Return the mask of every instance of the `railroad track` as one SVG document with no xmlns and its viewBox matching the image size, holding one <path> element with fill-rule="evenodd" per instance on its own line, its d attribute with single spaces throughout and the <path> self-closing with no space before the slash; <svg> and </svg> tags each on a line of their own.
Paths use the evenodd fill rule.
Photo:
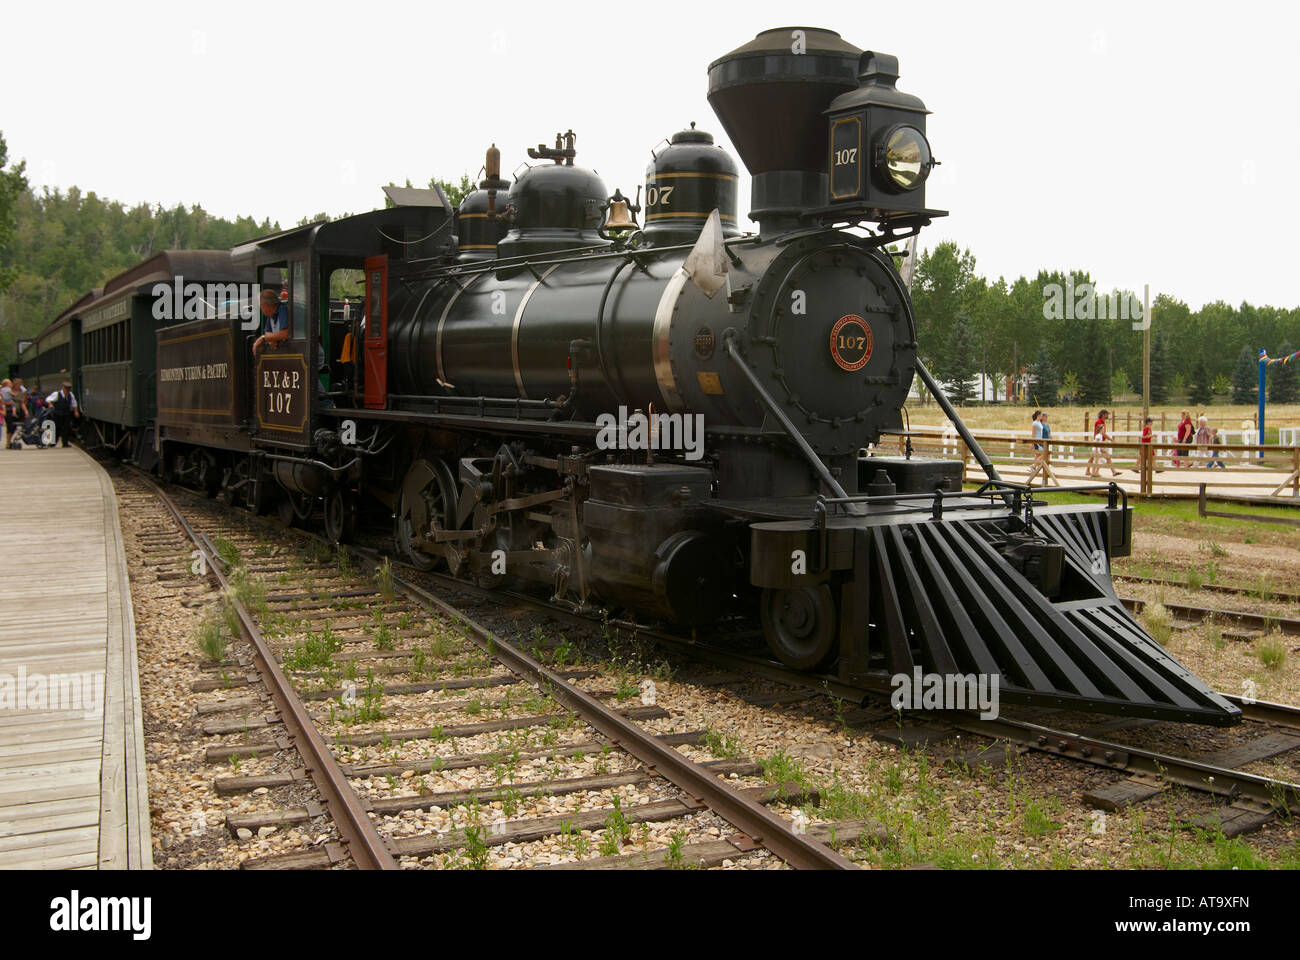
<svg viewBox="0 0 1300 960">
<path fill-rule="evenodd" d="M 1162 601 L 1162 605 L 1183 625 L 1192 625 L 1207 622 L 1229 625 L 1262 634 L 1276 629 L 1284 635 L 1300 637 L 1300 619 L 1241 611 Z M 1139 614 L 1150 601 L 1129 597 L 1120 597 L 1121 602 L 1132 613 Z"/>
<path fill-rule="evenodd" d="M 1265 730 L 1261 736 L 1197 755 L 1181 756 L 1131 743 L 1131 738 L 1160 729 L 1158 722 L 1128 718 L 1107 718 L 1080 725 L 1080 717 L 1030 710 L 1012 711 L 994 721 L 983 721 L 972 715 L 926 712 L 910 715 L 903 726 L 887 704 L 887 690 L 865 691 L 828 677 L 808 677 L 762 657 L 718 647 L 705 638 L 676 635 L 631 622 L 609 621 L 605 626 L 651 640 L 659 647 L 724 671 L 703 682 L 723 685 L 758 676 L 788 688 L 766 699 L 771 706 L 790 706 L 821 696 L 857 705 L 845 718 L 857 730 L 902 746 L 936 750 L 944 761 L 960 764 L 996 763 L 1010 753 L 1044 753 L 1116 775 L 1084 796 L 1085 801 L 1103 809 L 1120 810 L 1160 795 L 1173 784 L 1230 802 L 1205 819 L 1230 836 L 1260 827 L 1276 816 L 1300 809 L 1300 786 L 1244 771 L 1240 767 L 1300 750 L 1300 709 L 1285 704 L 1245 703 L 1232 695 L 1253 730 Z M 415 581 L 515 609 L 525 609 L 589 630 L 598 626 L 589 618 L 517 591 L 481 588 L 440 574 L 419 572 L 398 563 L 408 579 L 398 575 L 405 596 L 426 609 L 463 623 L 488 653 L 516 650 Z M 741 833 L 706 852 L 701 844 L 699 863 L 717 863 L 722 856 L 742 857 L 755 833 L 762 837 L 766 824 Z M 251 867 L 327 866 L 340 852 L 328 849 Z M 407 763 L 341 764 L 346 773 L 359 776 L 394 776 L 412 767 Z M 273 787 L 284 783 L 284 778 L 250 778 L 222 789 Z M 505 842 L 564 827 L 556 820 L 531 827 L 533 833 L 514 831 L 504 834 Z M 871 830 L 870 824 L 834 824 L 837 840 Z M 1171 606 L 1176 616 L 1234 615 L 1230 612 Z M 251 831 L 284 821 L 252 817 L 231 825 Z M 380 562 L 380 553 L 362 548 L 352 552 L 372 572 Z M 625 866 L 626 858 L 608 856 L 569 865 Z M 620 736 L 595 729 L 593 743 L 622 745 Z M 575 689 L 557 674 L 540 680 L 555 689 Z M 657 757 L 635 757 L 644 769 L 659 772 Z M 946 746 L 964 733 L 964 749 L 945 753 Z M 509 665 L 516 675 L 531 674 L 527 663 Z M 970 735 L 989 741 L 970 750 Z M 698 797 L 696 782 L 684 788 L 688 797 Z M 431 841 L 424 840 L 403 849 L 420 851 Z M 208 554 L 218 553 L 210 538 L 203 541 Z M 479 791 L 472 796 L 487 799 L 501 792 Z M 382 814 L 393 808 L 380 805 L 367 812 Z M 473 799 L 468 792 L 443 801 Z M 310 810 L 294 810 L 291 816 L 302 819 Z M 1047 725 L 1067 717 L 1066 728 Z M 575 716 L 587 707 L 574 705 Z"/>
<path fill-rule="evenodd" d="M 1195 589 L 1210 592 L 1242 596 L 1251 596 L 1264 602 L 1273 601 L 1288 603 L 1300 603 L 1300 594 L 1284 591 L 1273 590 L 1263 586 L 1251 587 L 1212 583 L 1200 583 Z M 1183 589 L 1193 589 L 1187 582 L 1166 578 L 1150 577 L 1128 573 L 1113 573 L 1113 580 L 1159 586 L 1164 586 Z"/>
<path fill-rule="evenodd" d="M 353 553 L 357 569 L 339 571 L 334 556 L 303 562 L 290 553 L 265 553 L 265 540 L 247 530 L 252 518 L 237 528 L 188 493 L 181 506 L 145 476 L 133 471 L 118 475 L 157 501 L 227 601 L 252 653 L 249 662 L 213 663 L 205 689 L 242 696 L 212 703 L 205 732 L 222 739 L 205 752 L 214 764 L 275 755 L 301 758 L 284 771 L 216 778 L 219 793 L 267 796 L 278 787 L 311 783 L 318 800 L 227 815 L 226 828 L 241 841 L 288 826 L 331 822 L 338 835 L 301 850 L 245 860 L 244 868 L 267 869 L 344 866 L 379 870 L 429 862 L 486 865 L 488 848 L 561 836 L 582 853 L 584 834 L 602 833 L 602 856 L 564 865 L 590 867 L 713 865 L 750 858 L 765 851 L 796 868 L 848 868 L 855 865 L 824 842 L 851 843 L 877 829 L 862 821 L 799 827 L 768 808 L 768 804 L 815 802 L 802 787 L 737 785 L 762 774 L 761 765 L 743 758 L 696 762 L 678 748 L 699 748 L 706 731 L 655 734 L 643 725 L 668 714 L 651 702 L 619 707 L 595 671 L 569 670 L 509 643 L 450 603 L 368 556 Z M 663 852 L 624 854 L 618 848 L 634 827 L 703 821 L 712 816 L 729 826 L 718 838 L 689 841 L 681 830 Z M 420 722 L 377 724 L 376 701 L 450 693 L 470 700 L 443 700 L 408 711 Z M 427 789 L 426 776 L 493 768 L 495 782 L 450 790 Z M 582 799 L 578 811 L 518 817 L 522 799 Z M 420 636 L 419 619 L 436 625 L 439 649 L 396 649 L 400 642 Z M 445 755 L 442 743 L 480 744 L 491 734 L 499 737 L 496 750 Z M 411 830 L 411 818 L 434 810 L 451 813 L 451 825 Z M 258 717 L 259 699 L 243 697 L 241 687 L 266 690 L 268 710 Z M 348 713 L 364 718 L 354 729 L 329 721 Z M 384 797 L 357 787 L 385 781 L 391 786 Z M 518 775 L 552 759 L 540 780 Z M 420 789 L 390 789 L 396 778 L 420 781 Z M 581 771 L 559 767 L 560 755 L 585 762 Z M 633 803 L 617 799 L 623 788 L 635 788 Z M 402 672 L 415 674 L 408 683 L 388 683 Z M 367 665 L 360 698 L 356 694 L 361 664 Z M 598 773 L 586 773 L 585 761 L 595 756 Z M 542 731 L 539 744 L 529 744 L 528 731 Z M 402 756 L 383 754 L 398 743 Z M 321 637 L 332 638 L 322 656 Z M 333 740 L 321 729 L 333 725 Z"/>
<path fill-rule="evenodd" d="M 1217 824 L 1228 837 L 1256 829 L 1279 815 L 1289 816 L 1300 809 L 1300 785 L 1241 771 L 1240 767 L 1300 750 L 1300 707 L 1219 694 L 1240 707 L 1246 722 L 1263 735 L 1198 756 L 1180 756 L 1109 738 L 1125 732 L 1150 732 L 1162 726 L 1156 720 L 1116 717 L 1093 721 L 1081 728 L 1071 715 L 1049 710 L 1022 709 L 990 722 L 972 713 L 924 711 L 909 714 L 910 725 L 900 727 L 897 713 L 888 706 L 888 689 L 867 690 L 847 685 L 832 676 L 813 677 L 760 656 L 723 648 L 696 637 L 677 635 L 640 624 L 613 620 L 606 625 L 646 638 L 684 658 L 733 672 L 735 677 L 759 677 L 785 685 L 791 693 L 772 696 L 773 705 L 792 705 L 819 696 L 853 703 L 859 708 L 846 715 L 850 725 L 877 738 L 906 748 L 940 746 L 962 733 L 989 740 L 988 746 L 960 751 L 943 758 L 957 765 L 1001 762 L 1008 751 L 1041 753 L 1122 774 L 1124 779 L 1086 794 L 1084 800 L 1106 810 L 1120 810 L 1159 795 L 1172 785 L 1231 801 Z M 448 587 L 492 601 L 526 608 L 577 626 L 591 626 L 591 620 L 521 592 L 480 588 L 441 574 L 426 575 Z M 1176 616 L 1197 621 L 1211 616 L 1238 618 L 1238 622 L 1277 621 L 1250 614 L 1166 604 Z M 1068 730 L 1043 724 L 1056 716 L 1071 719 Z M 1140 613 L 1142 600 L 1126 600 L 1130 609 Z M 719 675 L 720 683 L 729 681 L 726 673 Z"/>
<path fill-rule="evenodd" d="M 1264 634 L 1275 629 L 1288 636 L 1300 636 L 1300 619 L 1235 610 L 1230 610 L 1166 601 L 1162 604 L 1176 617 L 1185 623 L 1194 624 L 1207 621 L 1221 623 Z M 1201 584 L 1198 589 L 1235 596 L 1252 596 L 1262 601 L 1271 601 L 1287 603 L 1300 602 L 1300 594 L 1266 591 L 1261 595 L 1260 589 L 1214 584 Z M 1191 589 L 1187 583 L 1175 580 L 1118 573 L 1114 579 L 1129 582 L 1185 589 Z M 1121 601 L 1132 612 L 1140 612 L 1147 602 L 1137 598 L 1121 597 Z"/>
</svg>

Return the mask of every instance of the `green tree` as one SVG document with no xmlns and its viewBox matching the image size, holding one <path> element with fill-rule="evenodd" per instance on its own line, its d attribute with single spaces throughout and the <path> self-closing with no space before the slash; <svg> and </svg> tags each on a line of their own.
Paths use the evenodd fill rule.
<svg viewBox="0 0 1300 960">
<path fill-rule="evenodd" d="M 1197 361 L 1193 369 L 1189 397 L 1191 403 L 1198 406 L 1208 405 L 1212 402 L 1213 396 L 1209 374 L 1205 361 L 1202 359 Z"/>
<path fill-rule="evenodd" d="M 476 189 L 476 185 L 470 178 L 468 174 L 462 174 L 459 182 L 455 183 L 437 178 L 430 179 L 429 187 L 440 186 L 443 190 L 453 207 L 459 207 L 465 196 Z"/>
<path fill-rule="evenodd" d="M 1072 404 L 1080 398 L 1080 383 L 1078 375 L 1072 371 L 1067 371 L 1061 379 L 1058 394 L 1059 401 L 1066 404 Z"/>
<path fill-rule="evenodd" d="M 1080 378 L 1081 389 L 1080 398 L 1084 403 L 1095 404 L 1110 402 L 1111 397 L 1111 379 L 1107 366 L 1107 356 L 1103 347 L 1104 339 L 1101 333 L 1099 320 L 1089 320 L 1085 341 L 1090 347 L 1085 354 L 1083 372 Z"/>
<path fill-rule="evenodd" d="M 1169 397 L 1168 368 L 1168 360 L 1164 334 L 1162 330 L 1153 332 L 1150 353 L 1149 376 L 1149 398 L 1152 403 L 1159 404 L 1167 404 Z"/>
<path fill-rule="evenodd" d="M 13 341 L 34 336 L 67 306 L 95 287 L 165 249 L 230 249 L 243 241 L 279 230 L 269 219 L 259 222 L 249 216 L 230 220 L 212 216 L 200 206 L 167 208 L 140 203 L 131 207 L 84 192 L 74 186 L 66 191 L 43 189 L 38 193 L 27 186 L 19 190 L 15 201 L 16 225 L 0 267 L 12 273 L 12 280 L 0 295 L 0 316 L 4 323 L 0 349 L 12 358 Z"/>
<path fill-rule="evenodd" d="M 1258 354 L 1249 346 L 1244 346 L 1240 352 L 1232 378 L 1232 400 L 1234 404 L 1254 404 L 1258 400 Z"/>
<path fill-rule="evenodd" d="M 1117 398 L 1128 395 L 1132 393 L 1132 384 L 1127 373 L 1123 368 L 1115 371 L 1111 383 L 1112 395 Z"/>
<path fill-rule="evenodd" d="M 931 359 L 936 370 L 945 371 L 948 358 L 948 350 L 952 342 L 952 330 L 959 314 L 963 313 L 966 305 L 967 288 L 974 276 L 975 260 L 969 251 L 961 252 L 953 242 L 941 242 L 933 251 L 923 251 L 917 262 L 913 284 L 913 304 L 921 348 Z"/>
<path fill-rule="evenodd" d="M 427 189 L 441 187 L 452 207 L 459 207 L 464 197 L 477 187 L 467 174 L 463 174 L 458 182 L 454 182 L 435 177 L 428 180 Z M 384 201 L 385 209 L 393 206 L 392 201 L 385 195 Z M 414 186 L 408 177 L 404 184 L 408 189 Z M 395 186 L 391 181 L 387 186 Z"/>
<path fill-rule="evenodd" d="M 975 341 L 969 320 L 964 313 L 959 313 L 953 323 L 940 369 L 940 375 L 949 398 L 957 405 L 963 406 L 974 397 L 971 382 L 979 372 L 979 365 L 975 353 Z"/>
<path fill-rule="evenodd" d="M 1267 395 L 1269 403 L 1293 403 L 1300 399 L 1300 379 L 1297 375 L 1297 366 L 1300 366 L 1300 358 L 1287 363 L 1270 364 L 1267 371 L 1268 386 Z M 1295 349 L 1289 341 L 1284 341 L 1278 355 L 1287 358 Z"/>
<path fill-rule="evenodd" d="M 18 269 L 10 259 L 10 247 L 16 231 L 19 198 L 27 192 L 27 181 L 25 177 L 25 160 L 9 166 L 7 145 L 0 130 L 0 293 L 4 292 L 17 278 Z"/>
<path fill-rule="evenodd" d="M 1057 370 L 1052 362 L 1047 345 L 1043 344 L 1039 349 L 1035 360 L 1029 367 L 1029 372 L 1033 380 L 1028 391 L 1033 403 L 1038 406 L 1049 407 L 1057 405 L 1060 385 Z"/>
</svg>

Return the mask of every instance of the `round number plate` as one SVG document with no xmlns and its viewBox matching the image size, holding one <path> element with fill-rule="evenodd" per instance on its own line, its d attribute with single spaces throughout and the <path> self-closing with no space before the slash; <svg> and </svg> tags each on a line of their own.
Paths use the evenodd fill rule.
<svg viewBox="0 0 1300 960">
<path fill-rule="evenodd" d="M 844 370 L 852 372 L 861 369 L 870 360 L 873 349 L 873 338 L 871 327 L 862 317 L 855 315 L 842 316 L 835 324 L 829 338 L 831 355 L 837 365 Z"/>
</svg>

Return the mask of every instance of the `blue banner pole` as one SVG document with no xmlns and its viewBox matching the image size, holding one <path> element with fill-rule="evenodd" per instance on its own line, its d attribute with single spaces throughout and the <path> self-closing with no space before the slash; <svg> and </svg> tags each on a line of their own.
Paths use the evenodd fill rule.
<svg viewBox="0 0 1300 960">
<path fill-rule="evenodd" d="M 1261 348 L 1259 355 L 1258 417 L 1258 433 L 1257 442 L 1263 446 L 1265 433 L 1266 374 L 1267 363 L 1265 350 Z M 1264 453 L 1261 449 L 1258 457 L 1261 461 L 1264 457 Z"/>
</svg>

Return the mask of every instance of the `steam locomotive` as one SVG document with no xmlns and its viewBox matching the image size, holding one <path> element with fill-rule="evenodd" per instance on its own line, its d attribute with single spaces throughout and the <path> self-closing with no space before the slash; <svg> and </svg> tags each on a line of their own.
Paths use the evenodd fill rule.
<svg viewBox="0 0 1300 960">
<path fill-rule="evenodd" d="M 1093 505 L 1043 506 L 1024 487 L 1002 481 L 920 361 L 910 295 L 887 248 L 944 215 L 925 206 L 925 183 L 933 166 L 923 101 L 898 89 L 898 60 L 856 47 L 827 29 L 770 29 L 708 66 L 708 101 L 752 177 L 753 234 L 739 231 L 737 163 L 693 123 L 654 151 L 635 201 L 580 166 L 572 130 L 527 151 L 533 163 L 511 182 L 501 176 L 499 150 L 488 148 L 481 184 L 453 210 L 443 191 L 389 188 L 390 208 L 254 239 L 193 278 L 203 309 L 192 319 L 173 316 L 188 282 L 165 292 L 149 270 L 112 283 L 73 311 L 94 316 L 111 290 L 134 333 L 152 329 L 157 349 L 146 359 L 157 398 L 129 424 L 104 419 L 92 391 L 82 405 L 106 438 L 164 474 L 253 509 L 308 523 L 321 506 L 327 535 L 343 542 L 367 508 L 391 515 L 397 547 L 410 563 L 491 585 L 542 583 L 555 603 L 595 615 L 619 611 L 684 627 L 757 620 L 776 660 L 865 688 L 913 673 L 997 676 L 1002 701 L 1223 725 L 1241 714 L 1168 655 L 1120 605 L 1110 580 L 1109 559 L 1131 549 L 1131 511 L 1117 486 Z M 939 399 L 989 476 L 980 489 L 964 493 L 961 462 L 871 453 L 884 434 L 903 432 L 902 410 L 915 376 Z M 208 291 L 206 280 L 283 291 L 289 338 L 254 355 L 253 298 Z"/>
</svg>

